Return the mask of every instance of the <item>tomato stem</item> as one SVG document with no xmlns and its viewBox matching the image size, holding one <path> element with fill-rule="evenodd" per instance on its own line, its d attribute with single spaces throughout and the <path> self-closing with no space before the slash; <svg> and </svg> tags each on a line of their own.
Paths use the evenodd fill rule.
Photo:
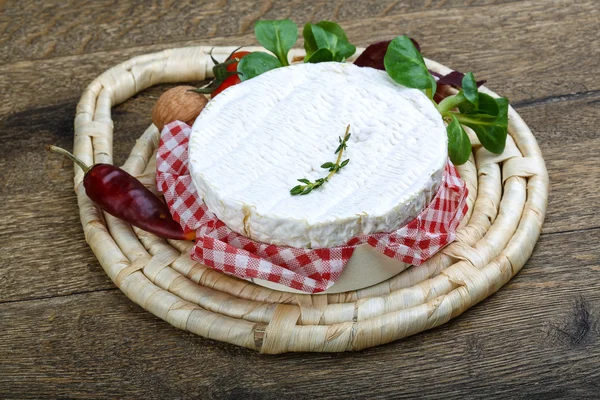
<svg viewBox="0 0 600 400">
<path fill-rule="evenodd" d="M 214 79 L 207 85 L 203 87 L 194 89 L 190 89 L 189 91 L 197 93 L 206 94 L 211 94 L 228 78 L 233 75 L 237 75 L 240 73 L 236 71 L 228 71 L 227 66 L 240 62 L 240 58 L 231 58 L 231 54 L 227 60 L 221 63 L 213 59 L 214 63 L 213 69 Z"/>
</svg>

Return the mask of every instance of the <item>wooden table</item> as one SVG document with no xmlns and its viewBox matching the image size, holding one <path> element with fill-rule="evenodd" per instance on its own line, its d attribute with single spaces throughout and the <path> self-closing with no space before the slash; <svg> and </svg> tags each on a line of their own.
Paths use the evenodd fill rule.
<svg viewBox="0 0 600 400">
<path fill-rule="evenodd" d="M 160 398 L 236 398 L 257 399 L 300 398 L 447 397 L 599 398 L 600 394 L 600 124 L 600 4 L 596 1 L 443 0 L 413 1 L 262 1 L 137 2 L 40 2 L 0 0 L 0 194 L 3 209 L 0 219 L 0 398 L 92 398 L 105 397 Z M 177 46 L 254 44 L 253 23 L 259 18 L 275 19 L 291 17 L 299 24 L 324 19 L 339 21 L 355 44 L 362 45 L 406 33 L 420 40 L 425 56 L 488 80 L 488 87 L 509 98 L 536 135 L 546 158 L 551 181 L 548 213 L 540 241 L 525 268 L 499 292 L 442 327 L 391 344 L 355 353 L 263 356 L 235 346 L 207 340 L 176 329 L 132 303 L 109 280 L 84 241 L 72 187 L 72 163 L 44 152 L 46 143 L 72 148 L 74 108 L 82 91 L 93 78 L 111 66 L 136 55 Z M 152 88 L 114 109 L 116 162 L 120 164 L 150 121 L 151 106 L 165 87 Z"/>
</svg>

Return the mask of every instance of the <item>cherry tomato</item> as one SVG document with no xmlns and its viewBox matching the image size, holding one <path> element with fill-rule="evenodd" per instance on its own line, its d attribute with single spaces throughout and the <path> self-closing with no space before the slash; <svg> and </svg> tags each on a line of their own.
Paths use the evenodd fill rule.
<svg viewBox="0 0 600 400">
<path fill-rule="evenodd" d="M 211 97 L 213 98 L 217 95 L 224 90 L 241 82 L 240 77 L 236 74 L 228 77 L 212 92 Z M 240 59 L 249 54 L 251 52 L 243 51 L 239 51 L 241 52 L 236 52 L 231 55 L 231 59 L 236 58 Z M 227 65 L 226 70 L 229 72 L 233 72 L 237 71 L 237 62 Z"/>
<path fill-rule="evenodd" d="M 240 51 L 232 54 L 230 58 L 233 59 L 238 58 L 236 59 L 240 59 L 244 57 L 249 54 L 251 53 L 247 51 Z M 232 63 L 227 66 L 227 71 L 233 72 L 237 70 L 237 63 Z"/>
<path fill-rule="evenodd" d="M 238 75 L 232 75 L 227 78 L 212 92 L 211 97 L 213 98 L 217 96 L 218 94 L 224 90 L 241 82 L 241 81 Z"/>
</svg>

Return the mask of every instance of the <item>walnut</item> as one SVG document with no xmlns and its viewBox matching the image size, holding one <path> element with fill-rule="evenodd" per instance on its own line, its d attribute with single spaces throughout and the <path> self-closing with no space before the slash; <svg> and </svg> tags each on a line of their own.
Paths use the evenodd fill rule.
<svg viewBox="0 0 600 400">
<path fill-rule="evenodd" d="M 167 91 L 160 96 L 155 105 L 152 112 L 152 120 L 155 126 L 161 131 L 166 124 L 176 120 L 182 121 L 191 126 L 209 100 L 205 95 L 189 91 L 196 88 L 189 86 L 177 86 Z"/>
</svg>

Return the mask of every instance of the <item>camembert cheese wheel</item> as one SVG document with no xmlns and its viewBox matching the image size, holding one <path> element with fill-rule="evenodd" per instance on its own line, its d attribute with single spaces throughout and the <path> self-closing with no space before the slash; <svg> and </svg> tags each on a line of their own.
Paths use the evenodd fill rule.
<svg viewBox="0 0 600 400">
<path fill-rule="evenodd" d="M 193 125 L 189 148 L 190 169 L 194 184 L 207 207 L 231 229 L 252 239 L 271 244 L 307 248 L 339 247 L 358 235 L 394 231 L 416 217 L 430 201 L 438 190 L 447 158 L 447 137 L 444 124 L 433 103 L 420 91 L 399 86 L 383 71 L 341 63 L 300 64 L 273 70 L 229 88 L 210 101 Z M 326 162 L 336 162 L 335 151 L 349 124 L 351 137 L 342 157 L 350 162 L 322 186 L 306 195 L 290 195 L 290 188 L 300 184 L 296 179 L 305 178 L 314 181 L 329 174 L 321 165 Z"/>
</svg>

